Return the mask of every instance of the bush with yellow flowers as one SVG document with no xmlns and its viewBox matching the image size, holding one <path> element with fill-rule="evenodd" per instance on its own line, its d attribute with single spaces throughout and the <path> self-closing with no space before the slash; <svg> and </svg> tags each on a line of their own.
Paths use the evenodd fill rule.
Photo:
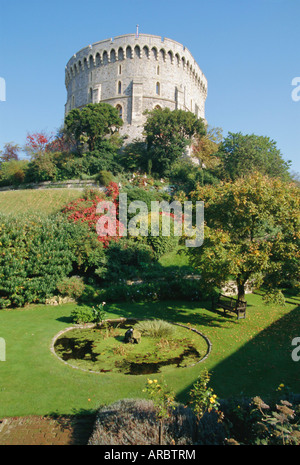
<svg viewBox="0 0 300 465">
<path fill-rule="evenodd" d="M 159 383 L 157 379 L 148 379 L 146 385 L 145 389 L 142 391 L 147 393 L 149 397 L 153 402 L 155 408 L 156 414 L 156 418 L 159 423 L 159 443 L 162 444 L 163 430 L 163 422 L 170 417 L 172 411 L 175 407 L 175 402 L 174 400 L 175 396 L 173 392 L 171 392 L 165 382 L 163 381 Z"/>
<path fill-rule="evenodd" d="M 217 397 L 212 388 L 208 386 L 210 379 L 210 375 L 206 369 L 205 369 L 198 378 L 196 382 L 190 392 L 190 397 L 191 399 L 189 403 L 197 417 L 198 421 L 200 421 L 204 414 L 213 410 L 218 411 L 220 404 Z"/>
</svg>

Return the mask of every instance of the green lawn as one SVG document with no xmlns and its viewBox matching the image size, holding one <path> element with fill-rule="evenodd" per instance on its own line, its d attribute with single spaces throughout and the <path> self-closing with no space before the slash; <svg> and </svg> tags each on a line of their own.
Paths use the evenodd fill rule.
<svg viewBox="0 0 300 465">
<path fill-rule="evenodd" d="M 174 266 L 183 267 L 188 267 L 189 265 L 189 261 L 188 256 L 184 253 L 185 247 L 176 246 L 172 251 L 166 253 L 161 256 L 158 262 L 161 266 L 166 267 L 176 267 Z"/>
<path fill-rule="evenodd" d="M 164 302 L 108 305 L 106 309 L 108 317 L 154 317 L 185 324 L 189 323 L 207 336 L 212 344 L 212 352 L 205 361 L 193 367 L 170 370 L 164 374 L 165 381 L 175 390 L 178 401 L 187 401 L 188 393 L 204 366 L 212 373 L 211 384 L 217 395 L 221 397 L 270 394 L 282 383 L 299 393 L 299 371 L 300 363 L 293 362 L 291 356 L 292 349 L 291 342 L 294 337 L 299 337 L 300 317 L 299 307 L 300 297 L 289 298 L 286 307 L 264 306 L 260 295 L 252 295 L 247 297 L 249 305 L 247 319 L 238 321 L 234 318 L 225 318 L 219 313 L 215 313 L 210 310 L 209 305 L 189 302 Z M 93 410 L 101 404 L 112 402 L 122 398 L 145 396 L 142 391 L 148 376 L 144 375 L 135 376 L 112 373 L 94 374 L 71 368 L 53 355 L 50 350 L 51 340 L 58 332 L 71 325 L 70 316 L 74 303 L 60 306 L 29 306 L 23 309 L 0 310 L 0 337 L 4 338 L 6 343 L 6 361 L 0 362 L 0 418 L 4 416 L 21 416 L 33 414 L 43 415 L 52 413 L 69 414 Z M 154 375 L 159 379 L 161 375 Z"/>
<path fill-rule="evenodd" d="M 56 188 L 54 189 L 30 189 L 26 190 L 4 191 L 0 192 L 0 213 L 10 214 L 21 213 L 33 214 L 35 213 L 48 215 L 59 211 L 68 203 L 83 195 L 79 189 Z"/>
</svg>

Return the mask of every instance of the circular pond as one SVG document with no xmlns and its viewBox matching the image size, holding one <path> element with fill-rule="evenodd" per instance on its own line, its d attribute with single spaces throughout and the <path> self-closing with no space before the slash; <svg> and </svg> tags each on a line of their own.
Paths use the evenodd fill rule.
<svg viewBox="0 0 300 465">
<path fill-rule="evenodd" d="M 140 375 L 164 372 L 176 368 L 182 368 L 192 366 L 206 358 L 210 351 L 210 341 L 197 330 L 178 324 L 173 324 L 160 320 L 146 320 L 120 319 L 118 320 L 108 320 L 99 325 L 71 327 L 57 335 L 54 339 L 52 345 L 52 350 L 61 360 L 75 368 L 98 373 L 122 373 L 128 375 Z M 132 332 L 135 337 L 128 340 L 128 335 L 132 337 Z"/>
</svg>

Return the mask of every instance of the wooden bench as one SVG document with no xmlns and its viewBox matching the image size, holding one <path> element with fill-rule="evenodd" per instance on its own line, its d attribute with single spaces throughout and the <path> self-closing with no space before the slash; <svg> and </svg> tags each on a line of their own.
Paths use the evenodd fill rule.
<svg viewBox="0 0 300 465">
<path fill-rule="evenodd" d="M 246 316 L 246 312 L 247 302 L 242 300 L 236 299 L 232 297 L 221 294 L 216 298 L 212 298 L 212 307 L 214 311 L 218 308 L 222 308 L 224 311 L 225 316 L 227 312 L 231 312 L 236 314 L 237 315 L 237 319 L 245 318 Z"/>
</svg>

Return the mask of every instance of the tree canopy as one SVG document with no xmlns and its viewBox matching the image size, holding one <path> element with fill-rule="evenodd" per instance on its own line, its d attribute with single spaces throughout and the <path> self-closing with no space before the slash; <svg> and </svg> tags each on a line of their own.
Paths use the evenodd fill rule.
<svg viewBox="0 0 300 465">
<path fill-rule="evenodd" d="M 247 175 L 254 171 L 257 171 L 265 175 L 272 177 L 278 177 L 284 180 L 290 179 L 289 173 L 290 161 L 285 161 L 282 157 L 280 150 L 276 147 L 276 142 L 265 136 L 259 136 L 254 134 L 248 135 L 244 135 L 240 132 L 234 133 L 229 132 L 227 137 L 221 143 L 217 154 L 223 163 L 224 173 L 224 177 L 234 180 L 242 176 Z"/>
<path fill-rule="evenodd" d="M 199 119 L 191 112 L 180 110 L 172 110 L 166 108 L 164 109 L 155 109 L 148 113 L 147 120 L 144 127 L 144 131 L 146 138 L 148 156 L 152 163 L 152 170 L 160 175 L 164 175 L 171 166 L 173 162 L 183 155 L 188 145 L 190 145 L 194 136 L 200 136 L 206 133 L 204 121 Z"/>
<path fill-rule="evenodd" d="M 10 143 L 6 143 L 4 146 L 2 151 L 0 151 L 0 164 L 3 162 L 7 162 L 13 160 L 17 160 L 19 159 L 18 154 L 21 148 L 20 147 L 18 144 Z"/>
<path fill-rule="evenodd" d="M 97 149 L 97 143 L 101 142 L 106 136 L 114 134 L 122 126 L 123 122 L 118 113 L 117 109 L 110 105 L 105 103 L 98 103 L 96 104 L 89 104 L 81 109 L 72 109 L 67 115 L 65 119 L 65 127 L 68 134 L 74 137 L 77 144 L 86 142 L 90 151 Z"/>
<path fill-rule="evenodd" d="M 221 286 L 230 279 L 235 279 L 238 289 L 239 298 L 244 298 L 245 286 L 250 279 L 259 277 L 262 283 L 273 289 L 289 283 L 299 283 L 300 273 L 300 190 L 294 183 L 286 183 L 279 179 L 267 177 L 259 173 L 254 173 L 244 178 L 240 178 L 234 182 L 223 182 L 215 186 L 199 186 L 192 194 L 192 199 L 204 201 L 205 229 L 203 247 L 189 249 L 190 258 L 195 267 L 200 269 L 205 282 L 214 286 Z"/>
<path fill-rule="evenodd" d="M 196 136 L 195 141 L 192 147 L 192 151 L 193 156 L 199 160 L 201 168 L 214 168 L 219 165 L 220 159 L 216 156 L 217 152 L 222 140 L 222 128 L 208 128 L 206 134 L 202 136 Z"/>
</svg>

